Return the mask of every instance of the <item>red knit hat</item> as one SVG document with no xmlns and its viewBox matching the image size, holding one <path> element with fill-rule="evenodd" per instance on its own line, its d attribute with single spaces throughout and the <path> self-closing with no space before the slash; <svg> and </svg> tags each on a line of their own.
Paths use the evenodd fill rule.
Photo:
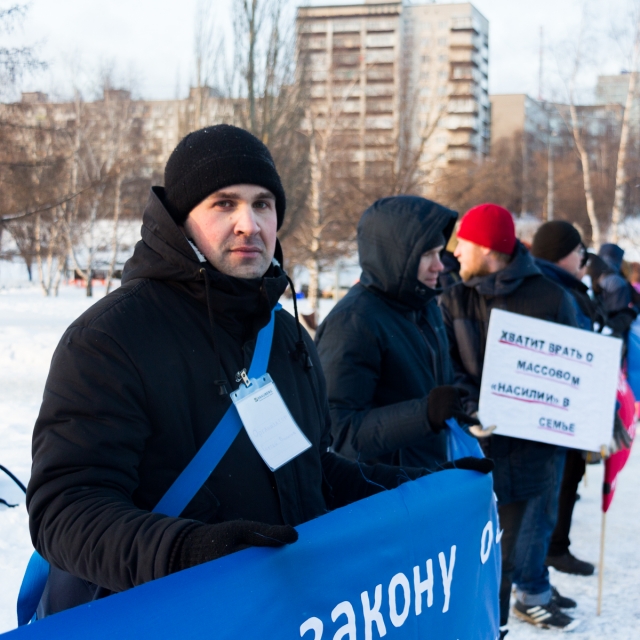
<svg viewBox="0 0 640 640">
<path fill-rule="evenodd" d="M 479 205 L 469 210 L 462 219 L 457 233 L 457 237 L 508 255 L 512 254 L 516 241 L 515 228 L 512 216 L 508 210 L 496 204 L 489 203 Z"/>
</svg>

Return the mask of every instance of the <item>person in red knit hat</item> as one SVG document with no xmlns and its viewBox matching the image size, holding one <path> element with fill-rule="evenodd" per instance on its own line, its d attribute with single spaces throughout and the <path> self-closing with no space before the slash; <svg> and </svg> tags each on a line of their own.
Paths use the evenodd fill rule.
<svg viewBox="0 0 640 640">
<path fill-rule="evenodd" d="M 462 281 L 444 292 L 440 301 L 449 340 L 457 386 L 465 390 L 464 408 L 470 416 L 477 411 L 486 340 L 491 310 L 495 308 L 572 326 L 578 326 L 571 298 L 563 289 L 543 276 L 525 246 L 516 239 L 514 222 L 510 212 L 501 206 L 488 203 L 473 208 L 462 218 L 457 235 L 459 241 L 454 253 L 459 262 Z M 516 546 L 527 506 L 547 504 L 549 500 L 534 500 L 538 497 L 557 495 L 561 474 L 557 473 L 560 451 L 556 446 L 499 435 L 500 427 L 498 423 L 496 433 L 481 441 L 487 456 L 495 461 L 494 486 L 503 533 L 501 538 L 502 570 L 500 593 L 501 638 L 506 635 L 512 584 L 515 570 Z M 514 612 L 519 617 L 537 626 L 569 630 L 578 623 L 560 609 L 574 602 L 552 590 L 544 563 L 548 545 L 548 540 L 531 540 L 527 550 L 527 566 L 531 579 L 527 584 L 527 591 L 518 589 Z M 546 517 L 539 509 L 533 516 L 540 519 Z"/>
<path fill-rule="evenodd" d="M 481 204 L 468 211 L 463 218 L 457 233 L 458 245 L 454 254 L 461 264 L 460 276 L 463 280 L 472 275 L 480 276 L 489 274 L 508 264 L 516 243 L 515 226 L 511 215 L 508 210 L 498 205 L 492 204 Z"/>
</svg>

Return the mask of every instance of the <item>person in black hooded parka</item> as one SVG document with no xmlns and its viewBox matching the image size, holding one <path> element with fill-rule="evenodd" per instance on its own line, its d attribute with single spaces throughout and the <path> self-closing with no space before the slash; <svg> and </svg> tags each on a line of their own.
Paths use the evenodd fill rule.
<svg viewBox="0 0 640 640">
<path fill-rule="evenodd" d="M 422 197 L 396 196 L 378 200 L 364 212 L 357 229 L 359 259 L 362 270 L 360 280 L 334 308 L 317 330 L 316 343 L 326 378 L 335 450 L 352 459 L 435 468 L 447 460 L 446 436 L 438 418 L 428 420 L 440 408 L 456 401 L 458 395 L 445 392 L 431 404 L 428 395 L 436 387 L 453 383 L 453 375 L 446 332 L 436 298 L 439 292 L 436 281 L 443 268 L 439 255 L 451 234 L 458 214 Z M 446 409 L 450 416 L 455 406 Z"/>
<path fill-rule="evenodd" d="M 165 169 L 165 188 L 153 187 L 143 218 L 142 238 L 124 269 L 122 286 L 93 306 L 69 326 L 56 349 L 33 436 L 33 463 L 27 498 L 33 545 L 52 566 L 37 617 L 42 617 L 101 596 L 127 589 L 252 545 L 277 546 L 297 540 L 295 526 L 351 502 L 424 474 L 422 470 L 358 465 L 332 453 L 325 382 L 313 342 L 285 310 L 277 310 L 268 370 L 291 414 L 313 446 L 274 471 L 268 469 L 243 428 L 222 459 L 179 518 L 150 512 L 211 434 L 232 403 L 228 392 L 239 385 L 237 374 L 250 365 L 259 329 L 268 323 L 271 312 L 287 285 L 287 276 L 273 258 L 278 246 L 275 234 L 284 217 L 284 192 L 268 149 L 250 133 L 227 125 L 218 125 L 189 134 L 175 149 Z"/>
</svg>

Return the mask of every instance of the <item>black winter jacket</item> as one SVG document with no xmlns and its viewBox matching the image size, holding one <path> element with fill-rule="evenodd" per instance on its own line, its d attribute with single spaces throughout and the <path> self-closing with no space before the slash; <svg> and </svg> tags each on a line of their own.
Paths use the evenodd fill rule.
<svg viewBox="0 0 640 640">
<path fill-rule="evenodd" d="M 574 305 L 578 327 L 588 331 L 592 331 L 594 322 L 599 322 L 601 326 L 604 322 L 603 315 L 599 313 L 598 307 L 594 301 L 592 301 L 588 294 L 588 287 L 581 281 L 564 269 L 553 263 L 536 257 L 535 263 L 545 277 L 559 285 L 570 295 Z"/>
<path fill-rule="evenodd" d="M 577 327 L 573 304 L 569 296 L 561 287 L 545 278 L 535 265 L 532 257 L 523 245 L 518 242 L 512 260 L 504 269 L 489 275 L 476 277 L 452 287 L 443 293 L 440 302 L 451 346 L 451 353 L 457 384 L 468 393 L 465 403 L 468 413 L 477 410 L 488 328 L 491 310 L 496 308 L 544 320 Z M 485 453 L 495 461 L 494 488 L 500 505 L 530 498 L 542 492 L 553 477 L 553 461 L 557 446 L 493 434 L 488 440 Z"/>
<path fill-rule="evenodd" d="M 294 418 L 314 446 L 272 474 L 242 430 L 221 462 L 179 518 L 149 513 L 202 445 L 232 402 L 228 395 L 219 395 L 216 351 L 229 386 L 236 389 L 235 374 L 250 364 L 258 330 L 268 322 L 271 310 L 286 287 L 286 277 L 279 267 L 271 267 L 263 279 L 243 280 L 227 277 L 197 259 L 194 252 L 161 203 L 162 189 L 153 188 L 143 219 L 142 237 L 124 271 L 122 286 L 89 309 L 68 328 L 55 352 L 33 438 L 33 464 L 27 499 L 33 545 L 53 566 L 112 591 L 121 591 L 168 574 L 173 545 L 187 526 L 241 519 L 298 525 L 332 509 L 398 484 L 398 471 L 384 466 L 361 467 L 330 452 L 330 419 L 321 367 L 311 338 L 303 334 L 314 368 L 307 369 L 296 351 L 297 329 L 294 319 L 284 310 L 278 311 L 268 369 Z M 207 289 L 202 269 L 206 269 L 211 286 Z M 211 306 L 212 324 L 208 316 L 207 301 Z"/>
<path fill-rule="evenodd" d="M 336 306 L 318 329 L 316 343 L 327 381 L 335 449 L 345 456 L 366 461 L 379 460 L 401 464 L 433 468 L 446 460 L 446 435 L 430 433 L 427 416 L 427 396 L 433 387 L 453 382 L 445 328 L 435 297 L 439 291 L 427 287 L 418 281 L 418 264 L 423 253 L 449 237 L 457 216 L 454 212 L 422 198 L 403 196 L 380 200 L 366 211 L 358 225 L 358 246 L 362 274 L 360 280 Z"/>
</svg>

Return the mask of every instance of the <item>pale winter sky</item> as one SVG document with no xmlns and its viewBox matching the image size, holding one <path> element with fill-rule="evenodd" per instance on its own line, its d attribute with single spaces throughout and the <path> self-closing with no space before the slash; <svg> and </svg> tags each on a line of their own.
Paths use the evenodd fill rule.
<svg viewBox="0 0 640 640">
<path fill-rule="evenodd" d="M 90 86 L 90 79 L 97 77 L 96 69 L 102 62 L 113 61 L 123 81 L 133 75 L 138 95 L 153 99 L 170 98 L 186 94 L 193 67 L 193 40 L 196 0 L 31 0 L 29 13 L 22 27 L 11 38 L 13 42 L 28 43 L 39 42 L 41 57 L 50 62 L 50 71 L 24 81 L 22 89 L 43 89 L 52 94 L 68 92 L 71 68 L 82 69 L 85 86 Z M 538 92 L 540 26 L 544 27 L 547 46 L 545 60 L 546 79 L 544 97 L 561 99 L 563 89 L 556 69 L 568 58 L 561 44 L 578 35 L 584 0 L 475 0 L 474 4 L 490 21 L 490 92 L 495 93 L 528 93 L 536 98 Z M 630 24 L 628 10 L 631 3 L 639 0 L 586 0 L 590 12 L 591 39 L 587 48 L 590 58 L 580 82 L 585 99 L 593 87 L 598 73 L 616 73 L 627 66 L 622 51 L 610 37 L 613 25 Z M 232 36 L 230 9 L 233 0 L 212 0 L 222 29 L 230 42 Z M 310 4 L 342 4 L 346 2 L 311 0 Z M 0 9 L 18 1 L 0 0 Z"/>
</svg>

